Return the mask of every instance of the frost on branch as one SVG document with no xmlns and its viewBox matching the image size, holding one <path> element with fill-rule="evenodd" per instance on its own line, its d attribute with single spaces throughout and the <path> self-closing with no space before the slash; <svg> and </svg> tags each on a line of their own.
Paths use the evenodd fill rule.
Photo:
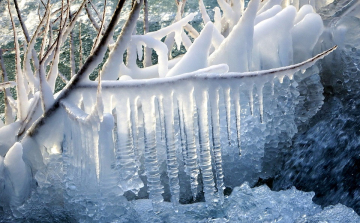
<svg viewBox="0 0 360 223">
<path fill-rule="evenodd" d="M 58 12 L 52 12 L 52 3 L 47 3 L 41 22 L 28 43 L 22 67 L 20 58 L 21 54 L 16 33 L 17 26 L 13 23 L 16 54 L 17 117 L 14 123 L 7 122 L 0 130 L 0 171 L 11 173 L 0 176 L 5 184 L 15 184 L 14 191 L 0 191 L 0 198 L 7 197 L 1 205 L 14 209 L 26 201 L 31 192 L 45 191 L 61 185 L 64 203 L 76 206 L 79 199 L 92 201 L 82 205 L 85 211 L 80 214 L 101 220 L 103 209 L 117 207 L 116 199 L 122 199 L 123 195 L 151 199 L 155 210 L 165 197 L 170 200 L 176 209 L 181 201 L 197 200 L 203 191 L 206 202 L 213 204 L 224 202 L 223 191 L 225 187 L 235 187 L 247 180 L 252 186 L 261 175 L 272 174 L 272 170 L 264 171 L 262 164 L 265 146 L 289 145 L 299 123 L 294 115 L 304 110 L 305 100 L 297 86 L 309 76 L 318 76 L 318 69 L 312 65 L 337 48 L 335 47 L 316 55 L 315 47 L 324 29 L 321 18 L 310 5 L 305 5 L 298 11 L 299 6 L 282 6 L 280 1 L 268 1 L 252 0 L 244 10 L 244 1 L 218 1 L 220 8 L 215 9 L 214 24 L 207 13 L 203 1 L 198 1 L 205 27 L 199 33 L 188 23 L 195 18 L 195 13 L 183 14 L 183 1 L 178 3 L 178 11 L 174 23 L 159 30 L 140 35 L 134 32 L 144 0 L 133 1 L 128 18 L 114 44 L 110 46 L 125 0 L 119 2 L 109 23 L 105 26 L 104 15 L 100 27 L 89 10 L 92 1 L 83 0 L 73 14 L 70 5 L 64 2 Z M 54 95 L 55 81 L 61 75 L 59 71 L 59 56 L 66 40 L 72 33 L 84 7 L 98 34 L 91 53 L 79 70 L 67 83 L 61 91 Z M 48 48 L 42 43 L 39 55 L 39 70 L 30 65 L 37 62 L 29 55 L 34 49 L 35 37 L 46 36 L 56 33 L 55 38 L 49 38 Z M 57 162 L 62 165 L 60 180 L 52 183 L 46 178 L 48 169 Z M 159 63 L 152 65 L 146 61 L 144 69 L 138 66 L 137 60 L 148 60 L 148 52 L 143 56 L 143 46 L 146 51 L 152 48 L 157 54 Z M 89 76 L 104 59 L 108 49 L 109 55 L 99 73 L 98 82 L 89 80 Z M 173 58 L 169 57 L 175 43 L 178 50 L 182 44 L 186 50 L 186 54 Z M 322 105 L 322 95 L 310 95 L 321 99 L 316 102 L 314 112 Z M 315 113 L 305 113 L 301 121 L 305 122 Z M 4 80 L 1 89 L 7 89 L 11 83 Z M 14 159 L 18 160 L 19 169 L 13 167 Z M 57 32 L 52 29 L 52 25 L 59 26 Z M 127 60 L 122 61 L 126 50 Z M 20 179 L 15 174 L 25 176 Z M 321 87 L 316 84 L 318 93 Z M 71 65 L 74 72 L 74 60 Z"/>
</svg>

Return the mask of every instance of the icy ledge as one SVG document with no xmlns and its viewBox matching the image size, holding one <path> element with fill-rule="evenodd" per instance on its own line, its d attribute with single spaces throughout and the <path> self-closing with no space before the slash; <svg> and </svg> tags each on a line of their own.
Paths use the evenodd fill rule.
<svg viewBox="0 0 360 223">
<path fill-rule="evenodd" d="M 295 189 L 295 187 L 288 190 L 276 192 L 271 190 L 265 185 L 251 189 L 247 182 L 238 187 L 235 187 L 230 196 L 225 197 L 223 205 L 212 205 L 208 203 L 201 202 L 177 206 L 179 211 L 175 212 L 173 206 L 170 202 L 160 202 L 155 214 L 151 200 L 145 199 L 131 201 L 127 201 L 125 197 L 121 196 L 114 199 L 119 203 L 111 208 L 108 207 L 102 211 L 109 214 L 100 216 L 95 214 L 90 221 L 90 216 L 83 215 L 81 203 L 75 204 L 66 204 L 70 210 L 59 209 L 59 203 L 55 202 L 46 205 L 43 203 L 44 195 L 36 194 L 23 205 L 18 208 L 19 211 L 17 216 L 10 215 L 6 210 L 0 210 L 0 222 L 11 221 L 31 220 L 40 219 L 44 222 L 86 222 L 91 221 L 104 222 L 216 222 L 278 222 L 285 223 L 294 222 L 298 223 L 317 222 L 323 222 L 336 223 L 340 222 L 355 223 L 360 222 L 360 217 L 352 209 L 340 204 L 333 206 L 329 206 L 323 209 L 312 202 L 313 192 L 303 192 Z M 57 193 L 53 193 L 51 197 L 47 195 L 46 201 L 56 199 Z M 75 208 L 78 211 L 74 213 Z"/>
<path fill-rule="evenodd" d="M 203 203 L 197 203 L 179 206 L 179 212 L 175 214 L 170 203 L 163 202 L 161 205 L 161 214 L 155 214 L 152 210 L 151 201 L 147 200 L 139 200 L 132 202 L 136 211 L 139 215 L 139 221 L 143 222 L 147 221 L 152 222 L 285 222 L 296 222 L 300 223 L 311 222 L 359 222 L 360 218 L 352 209 L 340 204 L 323 209 L 312 202 L 313 192 L 305 192 L 299 191 L 294 188 L 284 191 L 275 192 L 270 190 L 266 185 L 254 188 L 250 188 L 247 182 L 242 185 L 235 188 L 230 196 L 226 198 L 222 207 L 210 207 Z"/>
</svg>

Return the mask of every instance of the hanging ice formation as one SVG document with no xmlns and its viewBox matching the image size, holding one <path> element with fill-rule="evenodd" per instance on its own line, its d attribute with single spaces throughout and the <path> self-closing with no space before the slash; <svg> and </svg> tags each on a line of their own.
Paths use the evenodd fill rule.
<svg viewBox="0 0 360 223">
<path fill-rule="evenodd" d="M 29 172 L 33 173 L 40 186 L 48 182 L 41 176 L 54 158 L 61 155 L 64 197 L 69 202 L 82 199 L 94 202 L 99 206 L 87 203 L 85 215 L 92 216 L 101 209 L 101 200 L 111 199 L 130 191 L 136 195 L 145 185 L 149 197 L 155 205 L 163 200 L 163 194 L 169 194 L 175 207 L 181 199 L 195 199 L 202 190 L 208 203 L 223 201 L 223 188 L 237 186 L 246 181 L 253 183 L 262 173 L 265 145 L 275 148 L 280 144 L 288 143 L 297 130 L 297 125 L 312 116 L 321 105 L 322 101 L 318 100 L 314 111 L 310 113 L 303 112 L 304 97 L 300 97 L 299 84 L 311 75 L 317 80 L 317 67 L 306 70 L 337 47 L 312 57 L 314 47 L 323 30 L 322 20 L 308 4 L 298 11 L 294 6 L 280 7 L 281 1 L 269 1 L 262 3 L 258 0 L 252 0 L 244 12 L 244 0 L 233 4 L 218 0 L 224 15 L 216 14 L 214 24 L 209 20 L 202 2 L 199 3 L 205 26 L 200 35 L 187 23 L 195 17 L 193 13 L 181 19 L 181 10 L 178 11 L 177 21 L 168 27 L 142 35 L 132 35 L 140 7 L 136 5 L 101 72 L 101 84 L 75 77 L 57 98 L 48 100 L 42 96 L 42 104 L 38 93 L 33 94 L 28 107 L 18 106 L 38 118 L 43 109 L 48 112 L 30 129 L 33 120 L 19 114 L 18 118 L 26 119 L 25 126 L 16 122 L 0 129 L 1 154 L 0 159 L 0 178 L 7 184 L 16 185 L 11 191 L 0 191 L 0 197 L 12 207 L 21 204 L 29 195 L 29 189 L 33 186 Z M 135 62 L 137 57 L 142 58 L 142 46 L 155 49 L 159 57 L 158 64 L 140 69 Z M 180 58 L 168 60 L 169 47 L 161 39 L 165 36 L 172 36 L 178 47 L 182 43 L 188 52 Z M 9 148 L 9 133 L 24 132 L 30 128 L 29 132 L 18 142 Z M 48 82 L 40 80 L 40 94 L 46 94 Z M 118 62 L 127 47 L 127 64 Z M 12 159 L 21 159 L 21 169 L 14 168 Z M 61 122 L 61 128 L 55 130 L 51 125 L 55 122 Z M 195 40 L 193 44 L 184 31 L 184 27 Z M 95 68 L 100 59 L 95 59 L 91 66 Z M 295 118 L 295 113 L 302 113 L 301 120 Z M 309 96 L 322 99 L 322 94 Z M 31 90 L 37 91 L 37 87 L 30 85 Z M 18 171 L 24 180 L 17 178 Z M 322 93 L 319 86 L 316 93 Z"/>
</svg>

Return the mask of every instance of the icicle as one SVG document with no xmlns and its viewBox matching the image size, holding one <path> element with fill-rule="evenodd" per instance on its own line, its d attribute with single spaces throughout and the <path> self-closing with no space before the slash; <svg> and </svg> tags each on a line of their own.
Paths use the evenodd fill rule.
<svg viewBox="0 0 360 223">
<path fill-rule="evenodd" d="M 115 159 L 114 148 L 114 142 L 112 134 L 112 131 L 114 127 L 114 119 L 111 114 L 105 113 L 103 117 L 103 120 L 100 125 L 99 138 L 98 147 L 99 145 L 99 155 L 100 177 L 100 189 L 105 193 L 109 192 L 113 190 L 113 188 L 117 188 L 117 179 L 111 167 L 112 161 L 113 163 Z"/>
<path fill-rule="evenodd" d="M 236 123 L 237 135 L 237 139 L 239 151 L 239 155 L 241 155 L 241 115 L 240 98 L 240 94 L 239 87 L 237 86 L 234 91 L 233 95 L 234 97 L 235 111 Z"/>
<path fill-rule="evenodd" d="M 283 74 L 278 75 L 276 76 L 281 84 L 283 83 L 284 77 L 287 75 Z"/>
<path fill-rule="evenodd" d="M 84 139 L 84 143 L 83 147 L 85 150 L 85 157 L 84 161 L 85 165 L 83 175 L 85 179 L 83 182 L 83 186 L 82 188 L 86 189 L 86 193 L 90 194 L 97 193 L 96 189 L 99 182 L 99 175 L 98 152 L 98 138 L 96 122 L 93 118 L 92 120 L 86 120 L 86 122 L 81 124 L 81 128 L 83 131 L 82 135 Z"/>
<path fill-rule="evenodd" d="M 138 175 L 138 167 L 136 163 L 133 143 L 132 132 L 131 119 L 130 102 L 128 98 L 125 102 L 120 103 L 116 108 L 117 121 L 118 141 L 117 155 L 119 160 L 120 170 L 120 185 L 124 191 L 131 190 L 136 194 L 143 185 Z"/>
<path fill-rule="evenodd" d="M 132 130 L 134 152 L 136 161 L 138 167 L 140 167 L 141 163 L 140 165 L 139 142 L 139 124 L 138 115 L 139 117 L 137 105 L 138 99 L 136 99 L 130 101 L 131 122 Z"/>
<path fill-rule="evenodd" d="M 231 88 L 227 88 L 229 89 L 225 89 L 224 92 L 225 93 L 224 98 L 226 113 L 227 128 L 228 140 L 230 146 L 231 144 L 231 98 L 230 94 L 231 92 Z"/>
<path fill-rule="evenodd" d="M 155 97 L 153 96 L 146 100 L 148 101 L 142 103 L 142 109 L 144 117 L 144 130 L 145 152 L 145 169 L 147 178 L 147 182 L 149 197 L 152 200 L 154 211 L 158 213 L 158 203 L 163 201 L 162 193 L 164 192 L 163 187 L 161 184 L 159 168 L 156 146 L 156 130 L 155 101 Z"/>
<path fill-rule="evenodd" d="M 179 101 L 177 101 L 177 111 L 179 126 L 179 133 L 181 153 L 183 159 L 185 171 L 189 176 L 190 174 L 189 170 L 187 167 L 187 154 L 186 139 L 184 121 L 184 116 L 183 111 L 184 110 L 180 109 Z"/>
<path fill-rule="evenodd" d="M 209 94 L 211 113 L 212 133 L 214 161 L 215 162 L 216 174 L 216 184 L 220 201 L 222 204 L 224 201 L 224 196 L 223 191 L 225 188 L 223 178 L 224 178 L 222 164 L 221 144 L 220 139 L 220 115 L 219 110 L 220 112 L 219 103 L 219 91 L 218 89 L 214 91 L 209 91 L 210 95 Z"/>
<path fill-rule="evenodd" d="M 203 182 L 203 190 L 205 194 L 205 201 L 211 203 L 215 201 L 214 192 L 214 180 L 213 176 L 211 158 L 209 136 L 208 110 L 208 95 L 206 90 L 202 92 L 196 92 L 195 95 L 196 99 L 196 103 L 198 111 L 199 135 L 199 164 L 201 171 Z"/>
<path fill-rule="evenodd" d="M 182 28 L 180 31 L 176 31 L 175 34 L 174 39 L 177 46 L 177 50 L 180 51 L 181 44 L 182 40 L 182 33 L 184 32 Z"/>
<path fill-rule="evenodd" d="M 263 109 L 264 111 L 263 104 L 263 92 L 264 84 L 266 84 L 262 82 L 258 84 L 257 87 L 259 102 L 260 112 L 260 120 L 262 124 L 263 122 L 264 117 L 263 114 Z"/>
<path fill-rule="evenodd" d="M 249 103 L 251 115 L 254 115 L 254 96 L 253 94 L 254 86 L 252 83 L 250 87 L 249 85 Z"/>
<path fill-rule="evenodd" d="M 100 184 L 100 167 L 99 148 L 100 144 L 99 143 L 99 125 L 100 121 L 99 117 L 95 117 L 97 118 L 93 120 L 91 124 L 92 129 L 91 134 L 91 138 L 89 138 L 90 142 L 88 143 L 90 144 L 89 147 L 91 153 L 93 153 L 95 167 L 96 175 L 96 179 L 98 184 Z"/>
<path fill-rule="evenodd" d="M 160 99 L 158 98 L 157 97 L 155 101 L 156 111 L 156 125 L 159 129 L 160 135 L 160 139 L 157 140 L 164 141 L 166 136 L 165 135 L 165 130 L 164 121 L 165 123 L 164 116 L 164 111 L 162 107 L 160 105 Z"/>
<path fill-rule="evenodd" d="M 30 167 L 24 162 L 23 158 L 23 147 L 21 143 L 17 142 L 9 149 L 3 161 L 4 163 L 5 171 L 7 179 L 10 181 L 9 195 L 10 197 L 10 205 L 16 207 L 20 206 L 29 195 L 31 186 L 30 187 L 31 180 Z"/>
<path fill-rule="evenodd" d="M 143 60 L 143 49 L 141 44 L 137 44 L 137 56 L 139 61 Z"/>
<path fill-rule="evenodd" d="M 158 65 L 159 63 L 158 69 L 159 73 L 159 77 L 165 77 L 168 71 L 168 49 L 166 45 L 162 42 L 150 36 L 146 35 L 141 36 L 137 35 L 133 35 L 132 38 L 131 43 L 136 45 L 140 44 L 146 46 L 144 47 L 152 48 L 157 52 L 158 56 Z M 130 67 L 131 68 L 137 68 L 137 67 L 136 63 L 134 66 Z M 119 74 L 122 74 L 121 70 Z M 129 74 L 129 76 L 134 76 L 130 74 Z"/>
<path fill-rule="evenodd" d="M 192 189 L 193 198 L 195 201 L 198 191 L 198 181 L 197 179 L 199 174 L 199 170 L 197 160 L 198 159 L 196 142 L 194 128 L 194 112 L 195 114 L 194 107 L 194 88 L 189 92 L 188 97 L 181 99 L 181 107 L 183 111 L 185 127 L 185 131 L 187 147 L 187 161 L 186 163 L 188 171 L 190 175 L 191 191 Z M 186 104 L 183 103 L 186 102 Z"/>
<path fill-rule="evenodd" d="M 165 136 L 166 143 L 167 159 L 167 171 L 169 179 L 170 190 L 171 194 L 171 200 L 174 206 L 177 206 L 179 201 L 180 188 L 179 183 L 178 170 L 179 166 L 177 160 L 177 156 L 175 143 L 174 126 L 174 110 L 173 93 L 169 94 L 160 101 L 160 107 L 164 112 L 164 116 L 165 120 L 164 121 L 166 138 Z"/>
</svg>

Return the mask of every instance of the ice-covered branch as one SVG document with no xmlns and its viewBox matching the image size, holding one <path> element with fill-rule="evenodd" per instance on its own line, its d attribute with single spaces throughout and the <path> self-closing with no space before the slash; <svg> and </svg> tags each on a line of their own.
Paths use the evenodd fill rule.
<svg viewBox="0 0 360 223">
<path fill-rule="evenodd" d="M 68 97 L 73 90 L 77 88 L 77 86 L 81 80 L 84 80 L 89 77 L 90 74 L 101 61 L 105 54 L 108 44 L 114 33 L 115 27 L 118 22 L 120 18 L 120 13 L 126 0 L 120 0 L 117 5 L 110 22 L 105 32 L 105 33 L 100 42 L 94 51 L 94 53 L 88 57 L 84 64 L 78 72 L 70 81 L 66 86 L 60 93 L 54 102 L 49 109 L 45 110 L 43 115 L 41 119 L 36 122 L 28 131 L 27 134 L 29 137 L 34 136 L 38 133 L 39 128 L 45 124 L 45 121 L 54 115 L 57 110 L 59 106 L 60 101 Z"/>
<path fill-rule="evenodd" d="M 157 31 L 147 33 L 146 35 L 150 36 L 156 39 L 161 39 L 165 36 L 172 32 L 177 31 L 181 31 L 186 24 L 190 21 L 194 19 L 195 15 L 195 13 L 191 13 L 185 17 L 169 26 L 163 28 Z"/>
<path fill-rule="evenodd" d="M 115 46 L 110 53 L 109 58 L 104 65 L 101 71 L 100 75 L 101 75 L 103 80 L 116 80 L 118 77 L 118 71 L 121 64 L 120 62 L 119 64 L 119 58 L 122 58 L 128 43 L 130 42 L 132 34 L 139 16 L 140 9 L 143 2 L 143 0 L 139 3 L 135 2 L 131 11 L 129 17 L 124 26 L 115 44 L 117 44 Z"/>
<path fill-rule="evenodd" d="M 171 83 L 176 83 L 187 80 L 207 80 L 212 79 L 216 80 L 227 79 L 244 79 L 253 77 L 270 76 L 279 76 L 279 77 L 287 75 L 291 76 L 298 71 L 305 70 L 314 65 L 317 61 L 322 59 L 328 55 L 332 52 L 338 48 L 335 46 L 305 61 L 292 65 L 284 67 L 265 70 L 246 72 L 239 73 L 239 72 L 228 72 L 228 67 L 226 64 L 211 66 L 205 69 L 184 74 L 175 76 L 158 79 L 138 80 L 130 80 L 122 82 L 120 81 L 102 81 L 102 88 L 108 90 L 108 89 L 135 88 L 140 88 L 144 86 L 148 86 L 153 85 L 158 86 L 167 85 Z M 95 89 L 98 87 L 98 83 L 94 82 L 89 82 L 85 83 L 78 84 L 78 88 L 88 89 L 89 88 Z"/>
<path fill-rule="evenodd" d="M 27 42 L 30 42 L 30 38 L 31 39 L 25 24 L 22 18 L 21 13 L 21 12 L 18 5 L 17 0 L 14 0 L 14 4 L 16 9 L 17 15 L 20 22 L 21 27 L 23 31 L 23 33 Z M 35 49 L 31 51 L 32 55 L 32 60 L 33 58 L 35 68 L 38 69 L 39 65 L 39 63 Z"/>
<path fill-rule="evenodd" d="M 10 0 L 8 0 L 8 9 L 11 20 L 11 22 L 13 30 L 14 41 L 15 47 L 15 54 L 16 52 L 15 58 L 16 62 L 15 69 L 16 74 L 15 74 L 17 85 L 16 84 L 17 100 L 17 111 L 18 109 L 17 118 L 19 120 L 23 120 L 26 116 L 28 108 L 28 101 L 26 89 L 26 84 L 22 73 L 21 62 L 20 53 L 20 49 L 17 36 L 15 24 L 13 18 L 11 11 L 10 4 Z"/>
<path fill-rule="evenodd" d="M 144 35 L 148 33 L 149 31 L 148 10 L 149 12 L 148 1 L 146 0 L 144 0 L 144 7 L 143 9 L 144 13 L 143 18 L 144 16 L 144 28 L 143 26 L 144 31 Z M 151 58 L 152 52 L 153 51 L 149 48 L 145 47 L 144 50 L 143 66 L 146 67 L 151 66 L 152 64 Z"/>
<path fill-rule="evenodd" d="M 16 82 L 12 81 L 8 81 L 0 83 L 0 89 L 3 90 L 7 89 L 8 88 L 16 86 Z"/>
<path fill-rule="evenodd" d="M 34 51 L 34 46 L 38 35 L 42 27 L 45 23 L 45 21 L 49 20 L 49 16 L 51 8 L 49 3 L 48 2 L 45 14 L 41 20 L 33 36 L 29 42 L 28 43 L 27 50 L 25 51 L 24 58 L 24 62 L 23 71 L 28 81 L 31 88 L 32 92 L 33 93 L 38 90 L 39 86 L 38 85 L 38 78 L 34 76 L 31 66 L 30 61 L 30 53 Z M 43 41 L 45 41 L 45 37 Z"/>
</svg>

